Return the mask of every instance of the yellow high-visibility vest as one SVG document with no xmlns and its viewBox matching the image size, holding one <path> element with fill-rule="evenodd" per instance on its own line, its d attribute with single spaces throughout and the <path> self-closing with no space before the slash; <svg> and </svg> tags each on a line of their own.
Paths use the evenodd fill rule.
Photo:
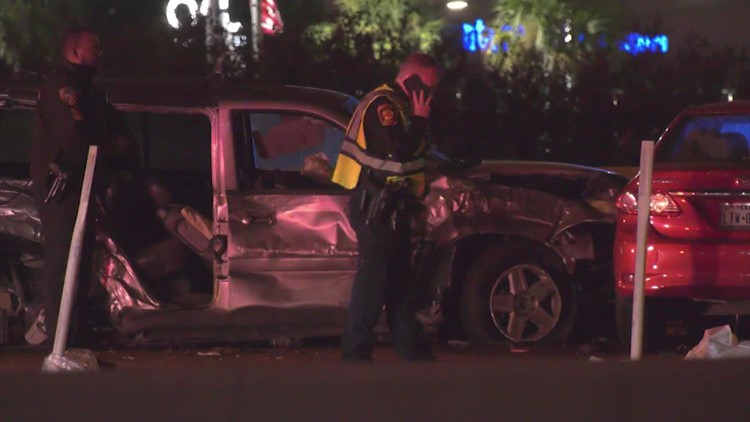
<svg viewBox="0 0 750 422">
<path fill-rule="evenodd" d="M 425 185 L 424 171 L 425 163 L 421 157 L 408 162 L 401 162 L 373 157 L 367 153 L 367 144 L 364 129 L 364 117 L 370 105 L 379 97 L 385 96 L 395 104 L 404 123 L 409 125 L 405 111 L 406 106 L 389 85 L 382 85 L 364 97 L 360 104 L 355 111 L 349 123 L 344 141 L 332 177 L 332 181 L 348 189 L 353 189 L 357 186 L 363 166 L 387 174 L 387 182 L 398 179 L 408 178 L 412 189 L 419 197 L 423 196 Z M 424 140 L 422 140 L 421 152 L 424 148 Z"/>
</svg>

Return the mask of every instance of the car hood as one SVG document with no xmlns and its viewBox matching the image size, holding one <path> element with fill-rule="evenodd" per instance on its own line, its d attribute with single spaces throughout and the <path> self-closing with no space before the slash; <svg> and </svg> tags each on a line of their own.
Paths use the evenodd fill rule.
<svg viewBox="0 0 750 422">
<path fill-rule="evenodd" d="M 576 225 L 587 222 L 613 223 L 616 215 L 615 199 L 629 180 L 624 176 L 602 169 L 562 163 L 511 161 L 483 161 L 472 166 L 462 167 L 455 165 L 433 167 L 429 173 L 430 186 L 425 202 L 428 209 L 428 236 L 442 244 L 473 233 L 500 233 L 531 238 L 548 243 L 565 230 Z"/>
<path fill-rule="evenodd" d="M 464 174 L 468 177 L 474 179 L 482 179 L 492 175 L 513 177 L 511 176 L 547 176 L 556 178 L 560 180 L 579 180 L 605 179 L 624 186 L 628 180 L 625 176 L 604 169 L 574 164 L 551 162 L 516 161 L 502 160 L 487 160 L 468 168 Z"/>
</svg>

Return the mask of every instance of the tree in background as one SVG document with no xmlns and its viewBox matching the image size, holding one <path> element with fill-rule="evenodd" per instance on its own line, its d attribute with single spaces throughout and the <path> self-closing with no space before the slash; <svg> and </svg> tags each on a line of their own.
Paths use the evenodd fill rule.
<svg viewBox="0 0 750 422">
<path fill-rule="evenodd" d="M 441 39 L 440 32 L 444 24 L 439 16 L 441 4 L 427 0 L 336 0 L 335 4 L 336 10 L 332 21 L 319 23 L 308 28 L 305 35 L 306 40 L 311 49 L 315 61 L 329 67 L 334 80 L 339 80 L 339 88 L 348 92 L 363 92 L 369 89 L 374 81 L 381 80 L 393 72 L 398 62 L 407 54 L 414 51 L 430 52 Z"/>
<path fill-rule="evenodd" d="M 607 107 L 601 104 L 601 98 L 611 98 L 608 86 L 599 79 L 599 84 L 590 84 L 588 78 L 595 75 L 589 70 L 602 66 L 602 47 L 608 44 L 610 23 L 618 21 L 616 14 L 604 15 L 597 6 L 581 0 L 496 0 L 494 8 L 495 15 L 488 25 L 494 32 L 494 43 L 498 51 L 487 50 L 472 54 L 479 57 L 490 74 L 491 86 L 489 90 L 495 93 L 496 126 L 493 134 L 484 137 L 479 148 L 483 155 L 492 157 L 537 160 L 581 161 L 593 139 L 608 132 L 587 124 L 579 125 L 582 114 L 598 114 L 601 120 Z M 599 100 L 597 107 L 591 104 Z"/>
<path fill-rule="evenodd" d="M 0 59 L 4 65 L 2 71 L 6 76 L 20 72 L 44 74 L 55 64 L 58 39 L 64 30 L 71 25 L 84 25 L 92 27 L 99 34 L 104 50 L 102 76 L 159 77 L 175 75 L 186 76 L 205 75 L 210 70 L 205 58 L 205 33 L 201 20 L 192 24 L 188 22 L 176 30 L 168 26 L 164 14 L 165 2 L 149 0 L 131 0 L 126 2 L 119 0 L 6 0 L 0 3 Z"/>
<path fill-rule="evenodd" d="M 502 71 L 508 70 L 514 66 L 523 66 L 530 50 L 541 56 L 543 67 L 549 71 L 559 70 L 574 71 L 577 64 L 586 59 L 586 53 L 593 51 L 605 40 L 610 21 L 596 9 L 579 2 L 575 4 L 568 0 L 496 0 L 494 10 L 495 16 L 491 23 L 492 28 L 507 28 L 495 32 L 495 45 L 504 45 L 507 50 L 504 54 L 487 54 L 487 64 Z"/>
<path fill-rule="evenodd" d="M 6 73 L 16 73 L 22 70 L 40 72 L 53 65 L 56 58 L 57 37 L 72 22 L 76 22 L 85 17 L 90 10 L 88 2 L 81 0 L 68 1 L 58 0 L 7 0 L 0 3 L 0 58 L 4 64 Z"/>
<path fill-rule="evenodd" d="M 592 165 L 618 164 L 633 165 L 637 163 L 639 140 L 656 139 L 675 115 L 691 104 L 724 100 L 730 92 L 736 99 L 749 95 L 750 67 L 747 54 L 733 49 L 716 49 L 705 41 L 693 36 L 666 55 L 646 52 L 634 56 L 619 50 L 619 41 L 628 33 L 657 34 L 666 32 L 658 16 L 638 21 L 623 22 L 618 7 L 601 0 L 497 0 L 494 19 L 489 26 L 496 31 L 495 43 L 507 51 L 474 53 L 486 64 L 497 100 L 497 127 L 482 149 L 486 156 L 573 162 Z"/>
</svg>

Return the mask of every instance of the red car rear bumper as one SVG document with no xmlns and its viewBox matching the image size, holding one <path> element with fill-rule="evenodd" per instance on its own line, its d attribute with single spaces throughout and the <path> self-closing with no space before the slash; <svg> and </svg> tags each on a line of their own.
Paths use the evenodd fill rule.
<svg viewBox="0 0 750 422">
<path fill-rule="evenodd" d="M 665 238 L 649 227 L 645 287 L 647 297 L 664 297 L 703 300 L 733 301 L 750 299 L 750 243 L 742 242 L 716 242 L 682 241 Z M 616 290 L 619 295 L 632 298 L 636 248 L 635 233 L 626 233 L 618 227 L 614 245 L 614 263 Z"/>
</svg>

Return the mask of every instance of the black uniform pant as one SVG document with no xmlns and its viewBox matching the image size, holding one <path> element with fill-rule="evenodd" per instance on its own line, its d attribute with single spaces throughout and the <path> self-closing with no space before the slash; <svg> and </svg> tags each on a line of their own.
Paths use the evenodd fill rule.
<svg viewBox="0 0 750 422">
<path fill-rule="evenodd" d="M 357 269 L 342 338 L 342 352 L 344 360 L 369 360 L 372 354 L 375 338 L 373 331 L 384 305 L 389 329 L 395 349 L 400 356 L 406 359 L 421 359 L 431 356 L 429 345 L 422 336 L 422 329 L 415 316 L 415 283 L 411 266 L 411 217 L 405 213 L 397 214 L 394 224 L 390 221 L 365 225 L 366 211 L 361 210 L 360 206 L 363 190 L 358 188 L 350 198 L 350 222 L 357 233 L 358 243 Z"/>
<path fill-rule="evenodd" d="M 45 326 L 50 344 L 54 342 L 67 265 L 71 244 L 73 231 L 78 211 L 80 196 L 80 186 L 69 186 L 62 200 L 58 203 L 42 203 L 46 191 L 34 182 L 34 194 L 40 214 L 42 233 L 44 240 L 44 260 L 42 290 L 42 303 L 45 314 Z M 91 227 L 87 226 L 85 232 L 81 250 L 78 277 L 78 284 L 71 316 L 68 339 L 69 345 L 80 345 L 82 333 L 80 326 L 83 305 L 83 301 L 90 285 L 94 233 Z"/>
</svg>

